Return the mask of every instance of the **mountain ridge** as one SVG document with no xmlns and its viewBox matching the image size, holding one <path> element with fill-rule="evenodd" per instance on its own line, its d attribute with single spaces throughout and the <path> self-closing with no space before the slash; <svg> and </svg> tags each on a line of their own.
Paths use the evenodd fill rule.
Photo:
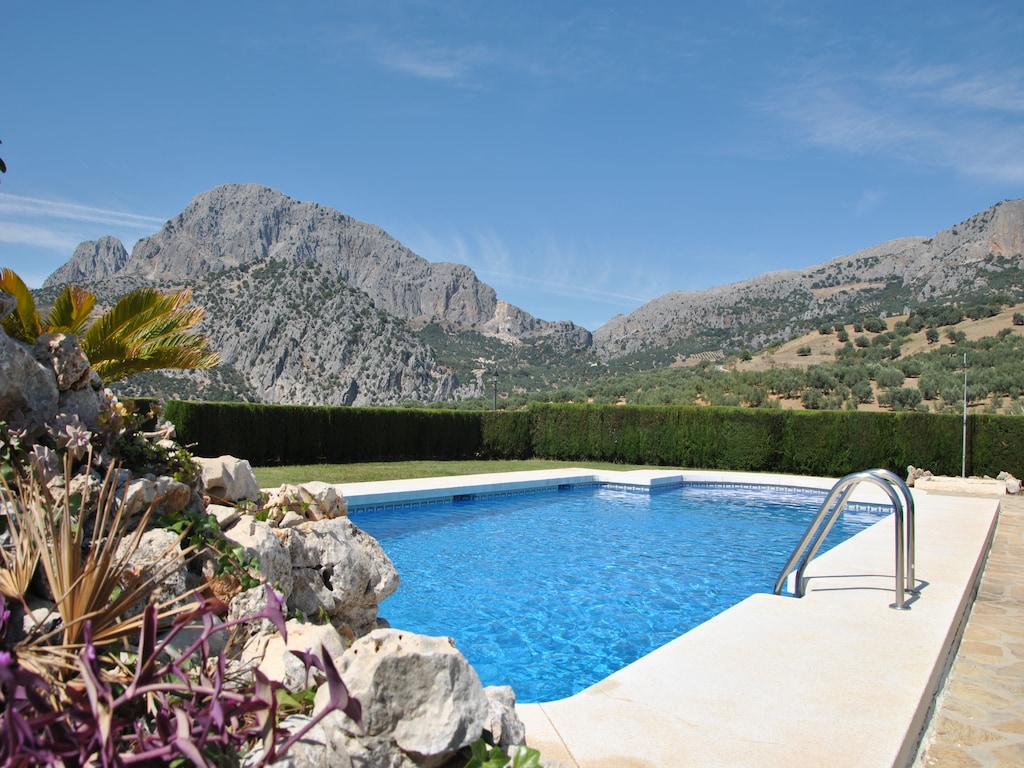
<svg viewBox="0 0 1024 768">
<path fill-rule="evenodd" d="M 716 331 L 746 326 L 760 326 L 760 331 L 744 339 L 742 346 L 760 347 L 799 331 L 799 321 L 836 319 L 862 312 L 899 312 L 909 306 L 959 297 L 965 289 L 978 290 L 990 284 L 989 276 L 1011 277 L 1010 287 L 1024 287 L 1024 200 L 1009 200 L 997 204 L 929 238 L 911 237 L 895 239 L 803 269 L 776 271 L 742 281 L 698 291 L 674 291 L 650 301 L 627 315 L 618 315 L 593 333 L 597 354 L 605 360 L 643 350 L 651 346 L 668 346 L 685 337 L 709 341 L 722 338 Z"/>
<path fill-rule="evenodd" d="M 365 405 L 447 401 L 478 397 L 489 389 L 485 378 L 500 371 L 510 389 L 558 388 L 593 366 L 656 364 L 707 350 L 762 348 L 829 320 L 868 314 L 897 314 L 917 304 L 955 300 L 999 289 L 1024 297 L 1024 200 L 1003 201 L 931 237 L 898 238 L 800 270 L 783 270 L 700 291 L 672 291 L 608 322 L 592 333 L 570 322 L 542 320 L 502 300 L 465 265 L 424 260 L 379 228 L 316 203 L 302 202 L 260 185 L 222 185 L 199 195 L 151 237 L 138 241 L 129 256 L 120 242 L 109 237 L 80 244 L 71 259 L 45 281 L 44 294 L 68 282 L 83 283 L 108 300 L 140 285 L 193 289 L 194 301 L 209 310 L 202 328 L 228 365 L 223 391 L 239 390 L 239 398 L 273 402 Z"/>
</svg>

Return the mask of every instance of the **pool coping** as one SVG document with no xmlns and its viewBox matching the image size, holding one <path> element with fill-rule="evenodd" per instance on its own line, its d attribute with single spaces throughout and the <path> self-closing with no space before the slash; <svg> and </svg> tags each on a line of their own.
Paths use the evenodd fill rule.
<svg viewBox="0 0 1024 768">
<path fill-rule="evenodd" d="M 890 610 L 894 588 L 894 531 L 889 517 L 815 559 L 809 569 L 809 593 L 803 598 L 756 594 L 575 696 L 552 702 L 516 705 L 530 745 L 539 749 L 548 764 L 580 768 L 683 765 L 748 766 L 905 766 L 912 763 L 934 699 L 953 654 L 977 587 L 999 511 L 998 499 L 954 497 L 913 490 L 917 514 L 917 575 L 924 587 L 907 612 Z M 341 485 L 352 512 L 370 506 L 414 504 L 488 493 L 514 493 L 590 482 L 653 488 L 691 482 L 830 488 L 834 479 L 712 471 L 559 469 L 538 471 Z M 867 487 L 857 496 L 866 501 L 884 500 L 877 488 Z"/>
<path fill-rule="evenodd" d="M 478 496 L 556 490 L 560 488 L 589 485 L 609 485 L 653 490 L 686 484 L 707 483 L 729 485 L 771 485 L 795 488 L 830 489 L 834 481 L 826 478 L 804 477 L 787 475 L 685 470 L 630 470 L 622 471 L 569 468 L 383 481 L 375 481 L 337 485 L 347 502 L 350 514 L 374 508 L 411 506 L 426 503 L 439 503 Z M 886 496 L 875 488 L 863 488 L 856 498 L 863 500 L 886 501 Z"/>
</svg>

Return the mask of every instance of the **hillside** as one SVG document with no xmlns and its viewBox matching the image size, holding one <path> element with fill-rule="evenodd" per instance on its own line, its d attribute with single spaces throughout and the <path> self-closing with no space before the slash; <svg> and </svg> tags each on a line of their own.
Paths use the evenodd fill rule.
<svg viewBox="0 0 1024 768">
<path fill-rule="evenodd" d="M 929 238 L 907 238 L 891 241 L 799 271 L 775 272 L 732 284 L 696 292 L 673 291 L 655 299 L 626 316 L 618 316 L 594 332 L 594 348 L 599 357 L 608 360 L 632 354 L 662 350 L 684 354 L 715 348 L 759 349 L 827 321 L 850 321 L 865 314 L 900 315 L 921 304 L 984 300 L 993 293 L 1006 292 L 1016 297 L 1024 297 L 1024 199 L 1001 203 Z"/>
</svg>

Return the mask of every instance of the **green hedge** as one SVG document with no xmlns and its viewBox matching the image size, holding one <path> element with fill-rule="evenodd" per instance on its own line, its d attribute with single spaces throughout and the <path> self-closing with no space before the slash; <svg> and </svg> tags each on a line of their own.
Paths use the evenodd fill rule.
<svg viewBox="0 0 1024 768">
<path fill-rule="evenodd" d="M 528 413 L 478 412 L 432 409 L 326 407 L 169 401 L 164 416 L 174 424 L 179 441 L 201 456 L 236 455 L 256 465 L 328 463 L 421 459 L 516 458 L 532 455 Z"/>
<path fill-rule="evenodd" d="M 776 472 L 809 475 L 838 476 L 870 467 L 883 467 L 903 475 L 910 464 L 939 474 L 960 475 L 963 438 L 963 417 L 956 415 L 895 412 L 801 411 L 695 407 L 589 406 L 553 404 L 532 407 L 534 422 L 534 453 L 539 457 L 584 461 L 599 460 L 711 469 Z M 973 415 L 968 417 L 967 473 L 994 475 L 1003 470 L 1022 476 L 1024 465 L 1019 447 L 1024 444 L 1024 417 Z"/>
<path fill-rule="evenodd" d="M 834 476 L 875 466 L 903 474 L 909 464 L 944 475 L 960 474 L 963 425 L 961 416 L 941 414 L 722 408 L 544 404 L 520 412 L 417 409 L 288 406 L 171 401 L 164 413 L 175 425 L 180 441 L 204 456 L 230 454 L 247 458 L 254 464 L 341 463 L 388 460 L 489 458 L 494 459 L 539 458 Z M 1003 469 L 1023 477 L 1024 417 L 973 415 L 968 418 L 967 473 L 994 475 Z"/>
</svg>

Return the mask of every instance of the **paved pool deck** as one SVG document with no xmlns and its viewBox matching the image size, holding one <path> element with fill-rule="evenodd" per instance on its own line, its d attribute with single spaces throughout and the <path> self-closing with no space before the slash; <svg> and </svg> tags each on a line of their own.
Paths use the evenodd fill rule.
<svg viewBox="0 0 1024 768">
<path fill-rule="evenodd" d="M 559 701 L 516 706 L 527 728 L 527 742 L 541 751 L 546 765 L 574 768 L 661 768 L 665 766 L 876 766 L 945 765 L 946 754 L 927 746 L 934 735 L 951 729 L 928 728 L 937 695 L 954 660 L 996 528 L 1000 498 L 913 491 L 917 513 L 917 576 L 921 589 L 907 611 L 893 611 L 895 535 L 891 517 L 817 558 L 808 570 L 808 594 L 803 598 L 757 594 L 578 694 Z M 772 483 L 829 488 L 833 480 L 728 473 L 663 471 L 613 473 L 588 470 L 548 471 L 341 486 L 354 514 L 360 505 L 391 505 L 485 493 L 598 482 L 659 485 L 680 482 Z M 865 487 L 859 498 L 884 501 L 875 488 Z M 918 754 L 923 740 L 932 757 Z M 975 641 L 971 626 L 963 647 Z"/>
<path fill-rule="evenodd" d="M 979 592 L 971 610 L 959 648 L 940 696 L 916 764 L 917 768 L 1007 768 L 1024 766 L 1024 496 L 1004 496 L 997 529 L 981 581 Z"/>
</svg>

